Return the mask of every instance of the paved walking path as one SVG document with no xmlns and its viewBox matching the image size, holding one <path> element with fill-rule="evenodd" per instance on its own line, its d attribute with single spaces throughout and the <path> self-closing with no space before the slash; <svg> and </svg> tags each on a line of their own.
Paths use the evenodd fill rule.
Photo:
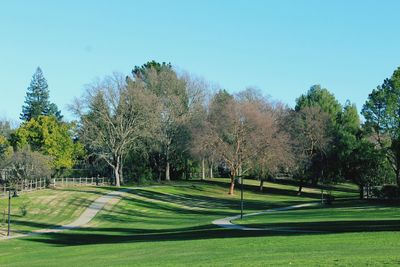
<svg viewBox="0 0 400 267">
<path fill-rule="evenodd" d="M 240 219 L 241 215 L 235 215 L 237 216 L 228 217 L 221 219 L 214 220 L 212 223 L 223 228 L 240 230 L 251 231 L 273 231 L 296 232 L 305 232 L 309 233 L 312 232 L 316 232 L 320 233 L 321 231 L 302 230 L 285 227 L 280 227 L 258 228 L 253 228 L 235 224 L 231 222 L 234 220 Z M 302 204 L 284 207 L 272 209 L 269 209 L 264 211 L 248 214 L 243 215 L 243 217 L 247 217 L 265 214 L 273 212 L 282 211 L 286 211 L 300 208 L 316 206 L 320 205 L 320 203 L 305 203 L 307 204 Z"/>
<path fill-rule="evenodd" d="M 91 205 L 81 214 L 79 218 L 69 224 L 54 228 L 36 230 L 26 234 L 15 234 L 9 237 L 5 237 L 5 239 L 10 239 L 22 237 L 31 236 L 47 233 L 57 233 L 66 230 L 74 229 L 79 228 L 85 225 L 91 221 L 95 217 L 99 211 L 103 209 L 105 205 L 118 198 L 123 194 L 132 189 L 121 189 L 123 190 L 113 191 L 102 196 L 93 201 Z"/>
</svg>

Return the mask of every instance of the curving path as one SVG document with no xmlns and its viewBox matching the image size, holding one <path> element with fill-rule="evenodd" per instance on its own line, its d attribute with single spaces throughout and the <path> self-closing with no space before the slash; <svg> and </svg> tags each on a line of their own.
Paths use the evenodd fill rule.
<svg viewBox="0 0 400 267">
<path fill-rule="evenodd" d="M 48 233 L 58 233 L 67 230 L 76 229 L 82 227 L 91 221 L 97 214 L 97 213 L 103 209 L 105 205 L 113 201 L 117 201 L 122 194 L 134 189 L 141 189 L 151 187 L 161 187 L 159 186 L 150 186 L 146 187 L 142 187 L 128 188 L 116 191 L 113 191 L 102 196 L 93 201 L 89 207 L 74 221 L 68 224 L 54 228 L 36 230 L 26 234 L 16 234 L 9 237 L 4 237 L 3 240 L 37 235 Z M 234 224 L 232 221 L 240 218 L 240 215 L 228 217 L 215 220 L 211 223 L 223 228 L 240 230 L 251 231 L 274 231 L 297 232 L 316 232 L 320 233 L 322 231 L 309 231 L 292 229 L 287 227 L 253 228 Z M 254 216 L 273 212 L 290 210 L 307 207 L 317 206 L 321 203 L 305 203 L 307 204 L 302 204 L 285 207 L 270 209 L 264 211 L 242 215 L 245 217 Z M 152 200 L 145 197 L 135 196 L 135 198 L 145 199 L 157 202 L 165 202 L 158 200 Z M 177 204 L 177 206 L 182 206 L 183 208 L 198 209 L 194 207 L 188 207 L 183 205 Z"/>
<path fill-rule="evenodd" d="M 47 233 L 54 233 L 61 232 L 65 230 L 80 228 L 88 223 L 96 216 L 98 212 L 104 208 L 104 206 L 112 201 L 117 199 L 124 193 L 131 189 L 121 189 L 123 190 L 113 191 L 102 196 L 93 201 L 89 207 L 81 214 L 79 218 L 69 224 L 54 228 L 36 230 L 26 234 L 19 234 L 13 235 L 9 237 L 5 237 L 5 239 L 10 239 L 22 237 L 31 236 Z"/>
<path fill-rule="evenodd" d="M 311 232 L 320 233 L 323 231 L 316 231 L 302 230 L 294 229 L 287 227 L 280 227 L 258 228 L 253 228 L 235 224 L 232 221 L 240 218 L 240 215 L 235 215 L 237 216 L 228 217 L 221 219 L 214 220 L 212 223 L 213 224 L 223 228 L 230 229 L 242 230 L 247 231 L 271 231 L 294 232 L 305 232 L 309 233 Z M 284 207 L 266 210 L 259 212 L 248 214 L 243 215 L 243 217 L 247 217 L 265 214 L 273 212 L 281 211 L 285 211 L 302 208 L 316 206 L 320 205 L 320 203 L 305 203 L 307 204 L 302 204 Z"/>
</svg>

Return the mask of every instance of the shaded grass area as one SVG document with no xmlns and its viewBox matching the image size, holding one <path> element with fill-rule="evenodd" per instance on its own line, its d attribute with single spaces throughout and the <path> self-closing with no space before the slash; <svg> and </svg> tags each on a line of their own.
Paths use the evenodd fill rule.
<svg viewBox="0 0 400 267">
<path fill-rule="evenodd" d="M 226 179 L 217 179 L 210 181 L 181 183 L 177 186 L 157 187 L 131 190 L 116 204 L 106 206 L 87 227 L 77 230 L 24 238 L 0 243 L 0 265 L 11 266 L 184 266 L 240 266 L 245 264 L 252 266 L 318 266 L 333 265 L 340 266 L 359 265 L 395 265 L 400 263 L 399 244 L 400 233 L 398 228 L 382 229 L 371 227 L 367 229 L 355 229 L 355 233 L 318 234 L 314 233 L 297 233 L 273 231 L 242 231 L 221 229 L 211 224 L 212 220 L 237 214 L 239 206 L 239 194 L 232 196 L 227 195 L 228 185 Z M 296 196 L 297 186 L 287 184 L 267 183 L 269 189 L 259 193 L 257 181 L 247 181 L 245 191 L 245 208 L 248 213 L 271 208 L 318 201 L 320 195 L 310 188 L 307 195 Z M 276 214 L 275 223 L 279 224 L 287 221 L 300 224 L 316 222 L 310 216 L 315 215 L 322 224 L 328 217 L 337 222 L 344 221 L 347 215 L 353 218 L 350 222 L 356 225 L 369 221 L 372 216 L 361 218 L 351 212 L 356 206 L 367 209 L 381 205 L 362 202 L 353 199 L 352 187 L 345 186 L 342 191 L 339 186 L 336 192 L 344 198 L 331 208 L 337 212 L 324 214 L 325 210 L 318 216 L 318 208 L 295 211 L 305 213 L 298 216 L 282 213 Z M 398 223 L 396 215 L 397 206 L 392 206 L 381 218 L 381 222 Z M 380 216 L 380 209 L 373 215 Z M 300 221 L 293 220 L 296 216 Z"/>
<path fill-rule="evenodd" d="M 355 200 L 342 200 L 336 202 L 332 205 L 328 205 L 310 208 L 296 210 L 272 212 L 261 215 L 245 217 L 243 220 L 236 220 L 233 222 L 247 227 L 260 228 L 287 228 L 300 230 L 336 232 L 382 231 L 400 231 L 400 204 L 392 203 L 369 203 L 365 201 Z"/>
</svg>

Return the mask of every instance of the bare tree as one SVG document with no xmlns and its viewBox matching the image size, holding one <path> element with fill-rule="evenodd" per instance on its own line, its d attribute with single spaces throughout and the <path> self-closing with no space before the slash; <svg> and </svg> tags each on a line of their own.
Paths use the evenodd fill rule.
<svg viewBox="0 0 400 267">
<path fill-rule="evenodd" d="M 158 107 L 160 108 L 159 117 L 159 125 L 160 127 L 156 137 L 157 138 L 165 158 L 165 178 L 168 182 L 170 179 L 170 174 L 171 156 L 179 150 L 177 144 L 181 135 L 185 133 L 185 129 L 184 126 L 187 121 L 188 107 L 188 98 L 185 80 L 178 77 L 175 71 L 170 66 L 166 66 L 159 69 L 152 67 L 145 69 L 145 75 L 136 77 L 137 82 L 143 82 L 148 90 L 154 93 L 158 98 Z"/>
<path fill-rule="evenodd" d="M 330 121 L 329 116 L 318 107 L 307 107 L 293 113 L 288 124 L 290 128 L 292 142 L 296 160 L 295 178 L 297 178 L 300 182 L 298 194 L 301 194 L 303 184 L 313 175 L 311 168 L 314 161 L 325 157 L 329 146 L 332 140 L 329 130 L 330 128 Z"/>
<path fill-rule="evenodd" d="M 290 136 L 283 122 L 288 113 L 288 109 L 280 103 L 268 103 L 267 101 L 263 110 L 265 119 L 271 123 L 260 124 L 264 128 L 260 130 L 268 134 L 262 142 L 268 141 L 268 145 L 265 149 L 260 149 L 257 155 L 249 164 L 251 168 L 251 174 L 255 176 L 260 182 L 260 191 L 262 191 L 264 187 L 264 182 L 269 178 L 274 176 L 282 171 L 286 171 L 293 167 L 295 161 L 294 156 L 290 142 Z M 260 143 L 260 148 L 264 147 Z"/>
<path fill-rule="evenodd" d="M 7 181 L 12 187 L 19 183 L 25 180 L 44 178 L 49 178 L 51 174 L 50 158 L 37 152 L 30 150 L 28 146 L 22 149 L 12 153 L 2 164 L 0 167 L 8 170 Z"/>
<path fill-rule="evenodd" d="M 248 172 L 254 165 L 252 162 L 261 154 L 271 153 L 273 147 L 278 146 L 278 141 L 279 130 L 276 118 L 274 118 L 274 114 L 269 111 L 273 110 L 267 100 L 251 92 L 244 93 L 235 98 L 224 91 L 220 91 L 214 98 L 210 106 L 209 123 L 206 129 L 209 140 L 208 143 L 229 168 L 231 181 L 230 185 L 229 194 L 233 194 L 235 182 L 235 178 Z M 254 99 L 248 96 L 253 95 Z"/>
<path fill-rule="evenodd" d="M 76 101 L 75 110 L 80 116 L 81 122 L 81 139 L 91 153 L 97 157 L 105 161 L 113 169 L 115 178 L 115 185 L 120 187 L 123 170 L 123 159 L 127 152 L 132 150 L 138 147 L 142 139 L 153 135 L 157 125 L 156 115 L 159 114 L 156 98 L 151 92 L 145 89 L 142 83 L 136 82 L 131 80 L 127 83 L 122 75 L 114 74 L 114 76 L 108 77 L 101 82 L 89 86 L 84 101 Z"/>
</svg>

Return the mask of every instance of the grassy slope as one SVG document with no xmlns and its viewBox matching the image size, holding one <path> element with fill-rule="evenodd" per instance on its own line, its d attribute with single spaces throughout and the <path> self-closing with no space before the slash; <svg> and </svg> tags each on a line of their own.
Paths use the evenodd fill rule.
<svg viewBox="0 0 400 267">
<path fill-rule="evenodd" d="M 400 230 L 400 205 L 390 204 L 381 204 L 367 203 L 362 201 L 349 200 L 345 201 L 337 201 L 331 206 L 324 206 L 320 207 L 296 210 L 270 213 L 256 216 L 252 216 L 239 220 L 233 222 L 250 227 L 264 228 L 267 227 L 288 227 L 296 229 L 307 230 L 337 232 L 345 232 L 366 231 L 373 230 L 377 231 L 390 230 Z"/>
<path fill-rule="evenodd" d="M 128 194 L 114 206 L 110 205 L 98 215 L 87 229 L 0 242 L 0 265 L 11 266 L 74 266 L 79 265 L 92 266 L 161 265 L 165 266 L 188 265 L 266 265 L 290 265 L 294 266 L 331 265 L 343 266 L 356 265 L 400 265 L 399 246 L 400 233 L 394 230 L 379 232 L 370 232 L 366 231 L 355 233 L 325 234 L 305 234 L 224 230 L 210 224 L 212 220 L 237 213 L 239 194 L 233 197 L 226 194 L 228 184 L 219 182 L 195 183 L 188 187 L 156 187 L 143 190 L 135 190 Z M 319 191 L 311 190 L 302 197 L 296 196 L 296 188 L 289 185 L 268 184 L 269 188 L 266 193 L 259 193 L 256 187 L 252 188 L 248 185 L 245 193 L 247 213 L 274 207 L 314 201 L 319 197 Z M 384 219 L 394 219 L 393 214 L 385 213 Z M 342 197 L 349 196 L 349 193 L 341 192 Z M 393 207 L 395 213 L 400 208 Z M 279 221 L 278 214 L 275 219 Z"/>
<path fill-rule="evenodd" d="M 11 212 L 12 232 L 25 232 L 33 230 L 56 226 L 68 223 L 77 218 L 92 201 L 106 192 L 107 189 L 91 187 L 67 187 L 54 190 L 47 189 L 28 193 L 22 193 L 19 197 L 11 199 L 12 207 Z M 7 227 L 4 216 L 7 212 L 8 199 L 3 197 L 0 201 L 0 211 L 3 216 L 1 218 L 1 230 L 3 234 Z M 25 207 L 27 213 L 23 216 L 22 207 Z"/>
</svg>

